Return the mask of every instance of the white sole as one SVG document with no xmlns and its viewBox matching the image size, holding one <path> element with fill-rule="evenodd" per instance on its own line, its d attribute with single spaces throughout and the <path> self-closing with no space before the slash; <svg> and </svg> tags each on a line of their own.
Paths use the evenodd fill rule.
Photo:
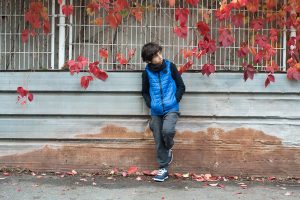
<svg viewBox="0 0 300 200">
<path fill-rule="evenodd" d="M 160 182 L 162 182 L 166 180 L 167 178 L 168 180 L 168 176 L 163 179 L 157 179 L 153 178 L 153 180 Z"/>
</svg>

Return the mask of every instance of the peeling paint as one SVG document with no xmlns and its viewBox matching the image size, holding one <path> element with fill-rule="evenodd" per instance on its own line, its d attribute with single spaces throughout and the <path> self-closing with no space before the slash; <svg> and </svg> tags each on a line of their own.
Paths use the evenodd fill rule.
<svg viewBox="0 0 300 200">
<path fill-rule="evenodd" d="M 211 173 L 217 175 L 246 175 L 269 176 L 287 176 L 300 177 L 300 148 L 283 146 L 282 139 L 254 129 L 242 127 L 226 131 L 220 128 L 209 128 L 205 131 L 176 131 L 174 150 L 174 160 L 170 169 L 176 171 L 190 171 L 202 173 Z M 28 153 L 23 153 L 20 148 L 20 153 L 12 155 L 0 157 L 0 165 L 25 167 L 35 169 L 44 169 L 48 170 L 71 169 L 93 170 L 97 169 L 116 166 L 125 168 L 134 165 L 144 169 L 151 169 L 157 167 L 155 155 L 154 144 L 151 131 L 148 127 L 144 132 L 137 132 L 112 124 L 101 128 L 100 133 L 92 134 L 78 134 L 75 138 L 86 139 L 114 139 L 108 141 L 96 140 L 90 143 L 82 141 L 78 143 L 58 143 L 46 145 L 42 149 L 38 149 Z"/>
</svg>

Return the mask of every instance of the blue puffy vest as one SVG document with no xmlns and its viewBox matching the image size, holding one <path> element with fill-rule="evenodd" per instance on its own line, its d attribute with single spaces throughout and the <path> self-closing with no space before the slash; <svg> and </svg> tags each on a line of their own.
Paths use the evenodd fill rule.
<svg viewBox="0 0 300 200">
<path fill-rule="evenodd" d="M 149 86 L 149 91 L 151 99 L 151 115 L 163 115 L 169 112 L 174 111 L 179 111 L 179 104 L 176 99 L 175 97 L 176 91 L 176 84 L 173 78 L 172 78 L 170 61 L 164 59 L 164 61 L 166 65 L 166 67 L 158 72 L 154 72 L 149 69 L 149 65 L 148 63 L 145 69 L 147 73 L 150 87 Z"/>
</svg>

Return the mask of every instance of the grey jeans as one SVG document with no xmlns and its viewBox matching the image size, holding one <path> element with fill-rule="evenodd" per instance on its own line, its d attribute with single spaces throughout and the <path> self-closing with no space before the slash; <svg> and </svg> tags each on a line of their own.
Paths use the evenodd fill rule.
<svg viewBox="0 0 300 200">
<path fill-rule="evenodd" d="M 159 116 L 151 116 L 151 120 L 149 126 L 153 134 L 154 140 L 155 140 L 156 152 L 157 161 L 159 165 L 159 168 L 164 168 L 168 169 L 168 164 L 170 160 L 168 156 L 169 149 L 173 148 L 174 143 L 173 139 L 175 135 L 175 126 L 180 115 L 180 112 L 170 112 L 166 114 Z"/>
</svg>

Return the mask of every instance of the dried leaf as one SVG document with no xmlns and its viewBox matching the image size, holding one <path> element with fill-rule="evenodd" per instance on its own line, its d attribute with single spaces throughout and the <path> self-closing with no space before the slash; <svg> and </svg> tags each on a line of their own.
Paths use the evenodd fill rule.
<svg viewBox="0 0 300 200">
<path fill-rule="evenodd" d="M 176 178 L 180 178 L 184 176 L 180 173 L 174 173 L 174 175 Z"/>
<path fill-rule="evenodd" d="M 131 166 L 128 170 L 128 172 L 127 170 L 128 175 L 132 174 L 136 172 L 138 168 L 135 166 Z"/>
<path fill-rule="evenodd" d="M 10 176 L 10 173 L 6 172 L 3 172 L 3 175 L 6 176 Z"/>
</svg>

